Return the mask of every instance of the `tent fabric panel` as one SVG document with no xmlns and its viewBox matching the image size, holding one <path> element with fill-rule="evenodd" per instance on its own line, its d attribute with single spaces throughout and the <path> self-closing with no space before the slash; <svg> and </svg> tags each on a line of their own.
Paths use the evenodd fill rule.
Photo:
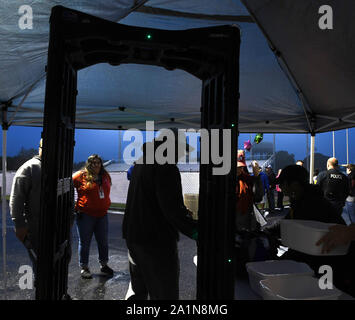
<svg viewBox="0 0 355 320">
<path fill-rule="evenodd" d="M 187 0 L 150 0 L 145 4 L 148 6 L 165 9 L 183 12 L 187 12 L 197 14 L 222 15 L 230 16 L 233 15 L 248 15 L 248 11 L 246 9 L 240 1 L 230 0 L 208 0 L 208 5 L 206 5 L 206 0 L 193 0 L 195 1 Z"/>
<path fill-rule="evenodd" d="M 353 58 L 354 54 L 355 32 L 353 14 L 355 10 L 355 3 L 351 1 L 336 1 L 331 3 L 334 24 L 332 30 L 322 30 L 319 26 L 319 20 L 322 15 L 318 13 L 321 3 L 317 1 L 301 0 L 296 2 L 276 0 L 271 1 L 245 0 L 246 4 L 266 33 L 272 44 L 281 54 L 282 59 L 286 61 L 290 72 L 298 84 L 305 97 L 310 111 L 317 115 L 326 115 L 341 118 L 355 110 L 355 94 L 353 89 L 355 84 L 355 62 Z M 334 124 L 334 129 L 344 128 L 344 123 Z M 317 118 L 316 129 L 322 127 L 322 121 Z"/>
<path fill-rule="evenodd" d="M 20 7 L 25 3 L 20 0 L 6 0 L 2 1 L 0 13 L 0 41 L 2 49 L 0 51 L 1 70 L 0 75 L 0 102 L 5 102 L 13 98 L 25 94 L 31 85 L 40 79 L 45 75 L 45 68 L 47 57 L 49 34 L 49 17 L 53 6 L 60 5 L 100 17 L 112 21 L 117 21 L 129 13 L 132 7 L 146 1 L 122 0 L 113 1 L 97 0 L 93 1 L 87 0 L 78 0 L 74 1 L 64 0 L 31 1 L 30 5 L 32 9 L 33 19 L 32 29 L 21 29 L 19 25 L 19 20 L 21 16 L 18 12 Z"/>
</svg>

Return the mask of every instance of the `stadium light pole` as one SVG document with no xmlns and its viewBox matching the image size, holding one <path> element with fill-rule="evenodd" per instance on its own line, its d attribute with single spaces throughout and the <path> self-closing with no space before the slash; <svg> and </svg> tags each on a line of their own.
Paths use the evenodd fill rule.
<svg viewBox="0 0 355 320">
<path fill-rule="evenodd" d="M 314 169 L 314 165 L 315 153 L 314 155 L 315 147 L 315 135 L 313 132 L 311 135 L 311 143 L 310 160 L 310 181 L 309 181 L 311 185 L 313 182 Z"/>
</svg>

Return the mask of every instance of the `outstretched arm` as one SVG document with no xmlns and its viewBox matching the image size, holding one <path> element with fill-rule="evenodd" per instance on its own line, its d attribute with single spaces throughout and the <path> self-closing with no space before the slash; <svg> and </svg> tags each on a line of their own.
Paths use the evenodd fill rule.
<svg viewBox="0 0 355 320">
<path fill-rule="evenodd" d="M 328 253 L 335 248 L 342 245 L 345 245 L 355 240 L 355 224 L 352 224 L 348 226 L 342 225 L 336 225 L 329 228 L 329 232 L 322 237 L 316 244 L 318 246 L 322 244 L 323 244 L 322 251 L 322 253 Z"/>
</svg>

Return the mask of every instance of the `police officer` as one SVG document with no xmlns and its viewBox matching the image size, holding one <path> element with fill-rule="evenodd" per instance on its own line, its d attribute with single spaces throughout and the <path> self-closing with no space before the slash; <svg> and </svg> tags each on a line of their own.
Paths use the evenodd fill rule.
<svg viewBox="0 0 355 320">
<path fill-rule="evenodd" d="M 317 180 L 317 184 L 320 186 L 324 193 L 325 198 L 329 200 L 339 214 L 340 215 L 342 214 L 342 210 L 344 206 L 347 197 L 349 193 L 349 186 L 347 178 L 344 174 L 339 171 L 338 164 L 338 160 L 333 157 L 328 159 L 327 164 L 327 170 L 319 173 Z"/>
</svg>

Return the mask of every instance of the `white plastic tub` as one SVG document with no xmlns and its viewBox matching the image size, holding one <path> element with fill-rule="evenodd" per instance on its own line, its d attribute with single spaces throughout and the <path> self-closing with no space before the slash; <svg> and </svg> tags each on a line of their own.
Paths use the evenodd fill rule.
<svg viewBox="0 0 355 320">
<path fill-rule="evenodd" d="M 263 280 L 260 281 L 262 296 L 264 300 L 337 300 L 341 296 L 342 292 L 333 286 L 333 289 L 321 289 L 319 285 L 319 279 L 309 276 L 300 276 L 298 277 L 275 277 Z"/>
<path fill-rule="evenodd" d="M 281 237 L 283 245 L 295 250 L 311 255 L 319 256 L 322 255 L 327 255 L 331 256 L 340 255 L 344 255 L 348 253 L 349 244 L 347 245 L 337 247 L 328 253 L 321 253 L 322 245 L 318 246 L 315 245 L 318 240 L 329 231 L 329 227 L 336 224 L 325 223 L 316 221 L 304 220 L 293 220 L 285 219 L 280 221 L 281 229 Z"/>
<path fill-rule="evenodd" d="M 262 296 L 260 281 L 263 280 L 278 277 L 278 278 L 291 277 L 306 276 L 304 275 L 313 276 L 314 274 L 313 270 L 306 264 L 290 260 L 267 260 L 269 261 L 253 262 L 247 263 L 246 266 L 249 277 L 249 282 L 252 289 L 258 295 Z"/>
</svg>

